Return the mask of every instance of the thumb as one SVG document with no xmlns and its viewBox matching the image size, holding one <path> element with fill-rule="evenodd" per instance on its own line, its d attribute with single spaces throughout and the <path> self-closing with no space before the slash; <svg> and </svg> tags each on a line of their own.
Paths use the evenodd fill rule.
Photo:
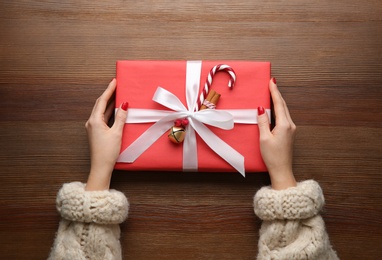
<svg viewBox="0 0 382 260">
<path fill-rule="evenodd" d="M 265 112 L 265 111 L 264 107 L 260 106 L 259 108 L 258 106 L 258 115 L 257 117 L 258 121 L 258 125 L 260 134 L 260 138 L 263 137 L 265 137 L 270 134 L 270 128 L 268 115 Z"/>
<path fill-rule="evenodd" d="M 122 133 L 125 123 L 127 116 L 128 102 L 123 102 L 125 103 L 122 103 L 117 112 L 115 116 L 114 124 L 113 124 L 112 128 L 115 128 L 118 132 Z"/>
</svg>

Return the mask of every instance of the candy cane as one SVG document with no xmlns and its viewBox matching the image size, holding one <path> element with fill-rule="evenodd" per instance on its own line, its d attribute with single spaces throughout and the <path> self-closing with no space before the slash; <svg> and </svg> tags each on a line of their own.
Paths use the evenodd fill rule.
<svg viewBox="0 0 382 260">
<path fill-rule="evenodd" d="M 222 64 L 220 64 L 215 66 L 210 70 L 204 88 L 201 94 L 197 103 L 196 111 L 198 111 L 202 105 L 210 89 L 214 75 L 219 71 L 224 71 L 228 73 L 230 77 L 230 79 L 228 83 L 228 87 L 232 88 L 234 86 L 236 79 L 236 75 L 233 69 L 228 65 Z"/>
</svg>

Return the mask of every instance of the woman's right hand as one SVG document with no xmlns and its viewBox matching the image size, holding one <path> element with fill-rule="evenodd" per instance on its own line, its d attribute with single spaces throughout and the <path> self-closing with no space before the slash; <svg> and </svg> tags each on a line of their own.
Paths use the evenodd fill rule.
<svg viewBox="0 0 382 260">
<path fill-rule="evenodd" d="M 258 125 L 260 133 L 260 148 L 263 159 L 267 167 L 270 177 L 273 189 L 280 190 L 296 186 L 296 181 L 294 177 L 292 166 L 293 156 L 293 146 L 296 130 L 296 126 L 292 120 L 287 106 L 283 98 L 276 85 L 276 81 L 273 77 L 269 83 L 270 92 L 274 104 L 274 108 L 276 124 L 274 128 L 271 130 L 268 116 L 267 116 L 263 107 L 258 107 Z"/>
</svg>

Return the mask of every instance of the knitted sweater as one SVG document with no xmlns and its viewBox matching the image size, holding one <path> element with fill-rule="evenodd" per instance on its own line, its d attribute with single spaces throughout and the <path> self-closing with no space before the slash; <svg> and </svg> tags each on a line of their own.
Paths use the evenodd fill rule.
<svg viewBox="0 0 382 260">
<path fill-rule="evenodd" d="M 280 191 L 273 190 L 269 187 L 264 187 L 257 192 L 254 198 L 254 207 L 256 215 L 263 220 L 260 232 L 258 259 L 338 259 L 330 244 L 323 220 L 318 214 L 324 204 L 324 200 L 321 188 L 315 181 L 306 181 L 300 183 L 295 187 Z M 57 208 L 62 218 L 49 259 L 122 259 L 121 248 L 119 240 L 120 236 L 119 224 L 126 219 L 129 205 L 125 196 L 116 190 L 104 191 L 85 191 L 83 183 L 75 182 L 74 183 L 64 184 L 57 196 Z"/>
</svg>

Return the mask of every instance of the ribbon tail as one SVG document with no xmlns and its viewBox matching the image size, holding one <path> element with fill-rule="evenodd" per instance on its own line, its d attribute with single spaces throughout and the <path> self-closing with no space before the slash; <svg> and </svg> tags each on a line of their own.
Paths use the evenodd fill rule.
<svg viewBox="0 0 382 260">
<path fill-rule="evenodd" d="M 146 131 L 127 148 L 119 155 L 117 162 L 123 162 L 132 163 L 158 139 L 173 125 L 173 122 L 169 122 L 168 124 L 163 125 L 159 125 L 155 124 L 152 126 Z"/>
<path fill-rule="evenodd" d="M 203 124 L 195 120 L 190 121 L 190 123 L 195 130 L 208 146 L 216 153 L 234 168 L 245 178 L 244 156 L 243 156 L 217 136 L 207 127 Z"/>
<path fill-rule="evenodd" d="M 128 147 L 118 156 L 117 162 L 123 162 L 132 163 L 167 131 L 173 126 L 174 120 L 185 113 L 179 112 L 178 113 L 174 113 L 168 116 L 163 118 L 149 128 L 139 137 Z"/>
<path fill-rule="evenodd" d="M 198 167 L 197 147 L 196 140 L 196 136 L 195 131 L 193 127 L 188 126 L 186 130 L 186 137 L 183 144 L 183 170 L 186 171 L 197 171 Z"/>
</svg>

